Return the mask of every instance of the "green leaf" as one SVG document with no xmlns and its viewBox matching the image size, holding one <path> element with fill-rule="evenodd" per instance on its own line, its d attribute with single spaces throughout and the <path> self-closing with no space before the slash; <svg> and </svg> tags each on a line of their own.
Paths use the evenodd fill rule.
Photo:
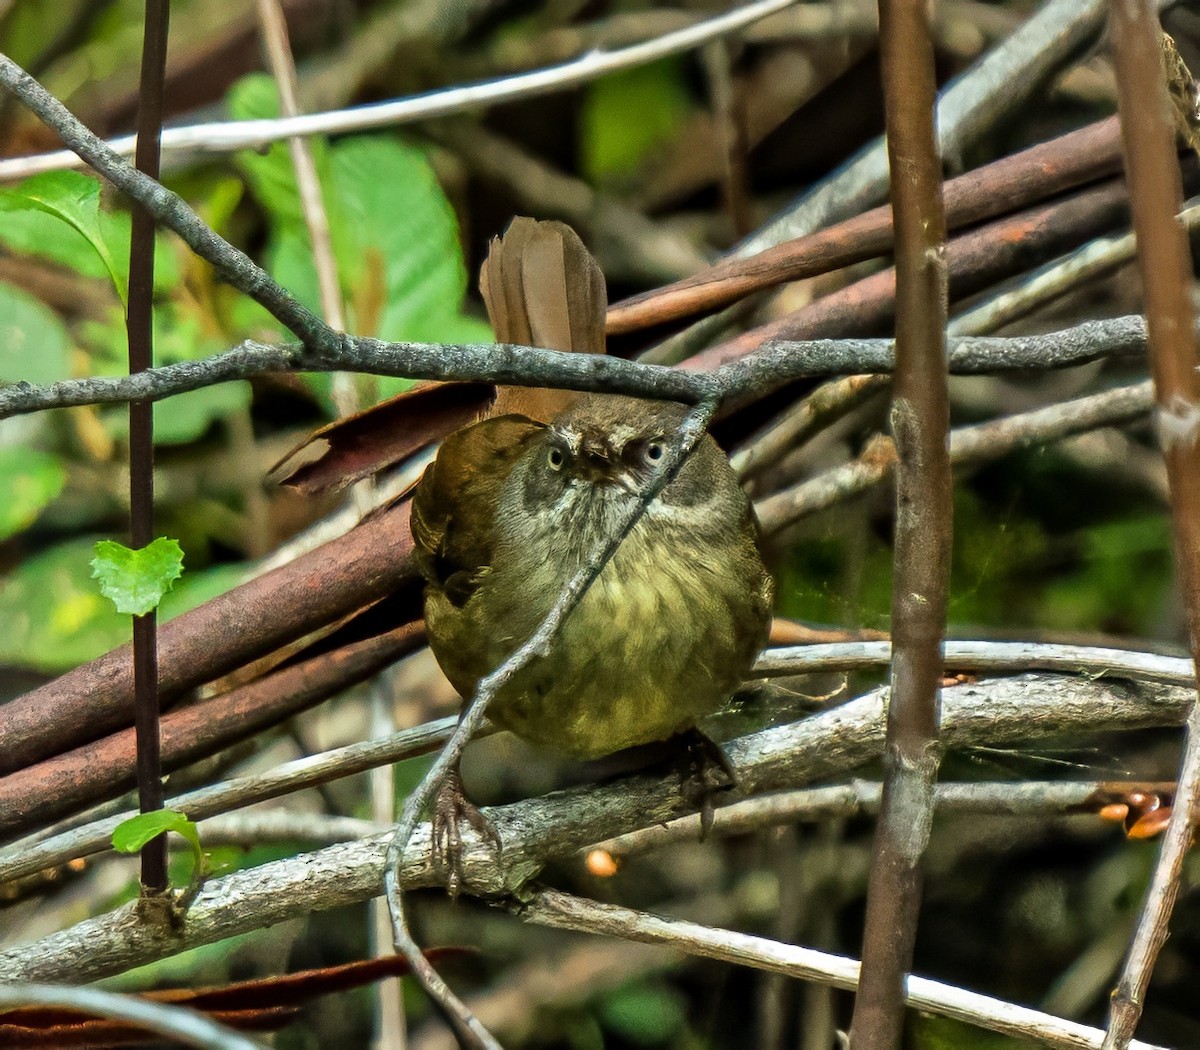
<svg viewBox="0 0 1200 1050">
<path fill-rule="evenodd" d="M 115 828 L 111 837 L 113 848 L 121 853 L 136 853 L 157 836 L 166 832 L 175 832 L 187 840 L 198 858 L 202 854 L 197 825 L 182 812 L 166 809 L 139 814 L 124 821 Z"/>
<path fill-rule="evenodd" d="M 669 1042 L 686 1024 L 686 1006 L 682 994 L 667 985 L 653 984 L 628 985 L 605 997 L 600 1004 L 601 1019 L 606 1027 L 628 1041 L 643 1046 L 654 1046 Z"/>
<path fill-rule="evenodd" d="M 182 572 L 183 552 L 176 540 L 166 537 L 160 537 L 145 547 L 135 551 L 115 541 L 101 540 L 95 544 L 96 557 L 92 561 L 93 577 L 99 580 L 102 594 L 112 600 L 118 612 L 136 615 L 143 615 L 156 608 L 164 595 Z"/>
<path fill-rule="evenodd" d="M 423 151 L 395 137 L 375 135 L 345 138 L 332 145 L 314 139 L 317 164 L 330 221 L 332 244 L 351 331 L 388 340 L 492 342 L 492 331 L 483 321 L 463 314 L 462 306 L 468 283 L 456 218 Z M 237 155 L 253 194 L 272 222 L 264 261 L 273 276 L 304 304 L 315 310 L 319 305 L 311 243 L 302 216 L 290 155 L 281 144 L 264 154 L 247 152 Z M 231 112 L 240 119 L 275 116 L 279 110 L 273 82 L 260 74 L 239 80 L 228 96 Z M 381 397 L 408 387 L 408 380 L 386 376 L 380 383 Z M 374 287 L 379 290 L 373 302 L 362 290 Z M 313 385 L 321 391 L 323 380 Z"/>
<path fill-rule="evenodd" d="M 0 580 L 0 621 L 6 628 L 0 635 L 0 663 L 52 673 L 59 672 L 87 661 L 128 641 L 130 624 L 99 591 L 84 567 L 94 554 L 95 537 L 85 537 L 58 544 L 27 558 Z M 235 563 L 187 572 L 165 597 L 157 612 L 162 623 L 240 584 L 247 567 Z"/>
<path fill-rule="evenodd" d="M 383 307 L 375 333 L 381 339 L 425 341 L 441 340 L 449 326 L 458 321 L 468 281 L 455 216 L 423 152 L 398 140 L 376 136 L 360 136 L 339 142 L 333 154 L 333 176 L 342 213 L 334 248 L 348 288 L 357 289 L 372 258 L 382 263 Z"/>
<path fill-rule="evenodd" d="M 582 166 L 591 179 L 596 181 L 617 180 L 634 174 L 648 157 L 676 134 L 693 105 L 685 82 L 683 66 L 679 58 L 670 58 L 598 79 L 586 89 L 581 120 Z"/>
<path fill-rule="evenodd" d="M 285 226 L 304 227 L 303 212 L 289 148 L 285 142 L 273 144 L 264 151 L 243 151 L 236 155 L 237 164 L 246 177 L 250 190 L 275 221 Z M 233 85 L 227 96 L 227 105 L 233 119 L 240 120 L 277 118 L 280 114 L 278 92 L 273 78 L 264 73 L 254 73 L 244 77 Z M 323 137 L 311 137 L 309 141 L 327 210 L 333 206 L 328 164 L 329 145 Z"/>
<path fill-rule="evenodd" d="M 32 296 L 7 284 L 0 283 L 0 382 L 14 383 L 23 381 L 35 384 L 45 384 L 69 378 L 71 342 L 64 326 L 54 313 Z"/>
<path fill-rule="evenodd" d="M 47 452 L 21 447 L 0 448 L 0 491 L 5 492 L 5 499 L 0 502 L 0 539 L 5 539 L 29 527 L 45 507 L 61 493 L 66 481 L 66 469 L 58 457 Z"/>
<path fill-rule="evenodd" d="M 127 302 L 127 277 L 124 269 L 116 264 L 106 236 L 100 204 L 100 182 L 73 170 L 36 175 L 9 189 L 0 190 L 0 212 L 39 211 L 52 216 L 76 231 L 96 253 L 123 303 Z"/>
</svg>

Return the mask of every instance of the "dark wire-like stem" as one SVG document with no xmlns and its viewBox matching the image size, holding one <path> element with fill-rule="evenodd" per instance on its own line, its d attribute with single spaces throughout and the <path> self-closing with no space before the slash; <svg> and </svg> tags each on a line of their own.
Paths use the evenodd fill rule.
<svg viewBox="0 0 1200 1050">
<path fill-rule="evenodd" d="M 1110 6 L 1110 29 L 1116 64 L 1119 106 L 1145 310 L 1161 443 L 1168 476 L 1178 579 L 1186 608 L 1193 661 L 1200 661 L 1200 384 L 1192 297 L 1194 279 L 1186 234 L 1176 218 L 1183 193 L 1161 54 L 1162 39 L 1154 4 L 1141 0 L 1115 0 Z M 1140 1017 L 1152 971 L 1168 933 L 1168 923 L 1179 888 L 1183 860 L 1192 843 L 1200 793 L 1200 703 L 1193 703 L 1188 719 L 1177 796 L 1130 948 L 1111 1002 L 1104 1049 L 1128 1047 Z"/>
<path fill-rule="evenodd" d="M 951 475 L 948 442 L 949 420 L 945 342 L 947 285 L 941 167 L 935 128 L 936 85 L 928 6 L 925 0 L 880 0 L 880 39 L 896 252 L 896 355 L 891 422 L 898 456 L 892 617 L 893 655 L 884 765 L 885 784 L 868 887 L 861 976 L 852 1019 L 851 1045 L 862 1050 L 891 1050 L 902 1045 L 905 975 L 911 966 L 922 887 L 920 863 L 929 836 L 938 759 L 939 686 L 952 540 Z"/>
<path fill-rule="evenodd" d="M 156 612 L 133 617 L 134 692 L 139 808 L 144 813 L 163 808 L 160 747 Z M 169 0 L 147 0 L 146 7 L 137 123 L 138 137 L 135 162 L 137 169 L 152 179 L 158 179 L 169 12 Z M 130 375 L 148 370 L 153 362 L 154 217 L 138 203 L 133 204 L 129 282 L 129 298 L 126 315 Z M 154 539 L 153 432 L 152 402 L 132 401 L 129 406 L 130 456 L 131 546 L 136 550 L 147 546 Z M 141 854 L 141 881 L 146 892 L 161 893 L 167 889 L 166 834 L 148 841 Z"/>
</svg>

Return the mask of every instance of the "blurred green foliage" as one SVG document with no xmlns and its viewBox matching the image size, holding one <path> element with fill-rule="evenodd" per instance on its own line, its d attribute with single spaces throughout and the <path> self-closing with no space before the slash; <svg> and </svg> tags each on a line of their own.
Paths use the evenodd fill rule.
<svg viewBox="0 0 1200 1050">
<path fill-rule="evenodd" d="M 684 76 L 684 61 L 674 57 L 598 79 L 587 86 L 581 117 L 581 166 L 590 179 L 602 184 L 628 181 L 653 154 L 676 135 L 694 107 Z"/>
<path fill-rule="evenodd" d="M 391 135 L 345 137 L 333 145 L 315 139 L 312 146 L 350 331 L 392 341 L 492 342 L 490 326 L 462 312 L 468 279 L 454 214 L 422 150 Z M 292 161 L 287 145 L 279 142 L 263 153 L 243 151 L 236 162 L 270 222 L 264 262 L 271 274 L 309 309 L 320 310 L 317 278 L 309 232 L 304 220 Z M 279 115 L 275 83 L 266 75 L 251 75 L 234 86 L 229 97 L 231 113 L 242 120 Z M 412 384 L 392 376 L 378 379 L 380 393 L 385 397 Z M 307 377 L 317 390 L 328 391 L 328 375 Z"/>
<path fill-rule="evenodd" d="M 955 533 L 952 558 L 949 621 L 952 629 L 1011 629 L 1016 625 L 1032 630 L 1154 634 L 1173 585 L 1170 524 L 1165 514 L 1152 511 L 1145 500 L 1095 502 L 1079 508 L 1068 529 L 1061 528 L 1057 508 L 1022 490 L 1034 462 L 1054 453 L 1040 450 L 1014 457 L 995 468 L 1018 499 L 1002 505 L 980 491 L 970 476 L 958 478 L 954 496 Z M 790 547 L 779 569 L 779 613 L 822 623 L 886 628 L 890 618 L 892 557 L 886 525 L 877 529 L 869 516 L 841 511 L 821 518 L 804 540 Z M 1061 490 L 1061 499 L 1070 501 L 1069 489 Z"/>
<path fill-rule="evenodd" d="M 0 482 L 11 495 L 0 510 L 0 540 L 33 531 L 35 549 L 9 571 L 0 588 L 0 612 L 9 628 L 0 644 L 0 660 L 44 671 L 62 671 L 126 641 L 128 623 L 105 604 L 87 577 L 93 529 L 109 526 L 121 495 L 71 490 L 72 478 L 97 476 L 96 457 L 120 456 L 129 431 L 124 404 L 77 411 L 37 417 L 0 426 Z M 463 311 L 468 279 L 455 217 L 422 150 L 393 136 L 377 135 L 312 141 L 330 218 L 334 251 L 351 330 L 391 340 L 490 342 L 488 325 Z M 0 381 L 45 384 L 74 375 L 120 376 L 128 367 L 122 302 L 129 254 L 130 213 L 106 199 L 98 179 L 76 172 L 41 174 L 0 192 L 0 243 L 13 252 L 34 256 L 111 286 L 112 304 L 97 315 L 63 319 L 32 295 L 0 281 Z M 187 175 L 180 186 L 192 205 L 219 231 L 231 233 L 248 198 L 258 204 L 265 234 L 264 264 L 306 305 L 319 310 L 315 272 L 288 148 L 281 143 L 260 154 L 248 151 L 236 158 L 240 179 L 223 173 Z M 260 306 L 215 279 L 211 267 L 160 234 L 156 250 L 154 340 L 155 364 L 180 363 L 213 355 L 246 338 L 283 339 L 281 327 Z M 228 548 L 244 492 L 187 486 L 159 488 L 156 515 L 185 541 L 194 570 L 164 602 L 162 617 L 174 616 L 241 580 L 243 569 L 230 564 L 207 565 L 213 547 Z M 155 443 L 160 449 L 179 448 L 188 462 L 228 454 L 226 443 L 210 444 L 207 436 L 253 411 L 251 384 L 236 381 L 177 395 L 154 405 Z M 250 75 L 230 90 L 229 107 L 239 117 L 270 115 L 279 110 L 272 80 Z M 304 377 L 330 415 L 328 374 Z M 408 380 L 389 376 L 376 386 L 383 396 L 408 387 Z"/>
<path fill-rule="evenodd" d="M 976 1026 L 949 1018 L 915 1012 L 909 1030 L 909 1036 L 913 1050 L 1037 1050 L 1042 1044 L 980 1029 Z"/>
<path fill-rule="evenodd" d="M 682 993 L 664 981 L 637 981 L 604 996 L 598 1004 L 599 1016 L 605 1028 L 636 1046 L 652 1047 L 670 1045 L 684 1028 L 687 1021 L 687 1003 Z"/>
</svg>

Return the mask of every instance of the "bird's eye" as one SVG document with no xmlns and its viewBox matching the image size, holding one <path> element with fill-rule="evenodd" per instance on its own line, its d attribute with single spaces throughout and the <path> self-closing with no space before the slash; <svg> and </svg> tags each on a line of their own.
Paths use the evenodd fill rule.
<svg viewBox="0 0 1200 1050">
<path fill-rule="evenodd" d="M 665 447 L 663 443 L 659 441 L 651 441 L 645 446 L 643 454 L 647 462 L 652 463 L 656 463 L 662 460 L 665 454 Z"/>
<path fill-rule="evenodd" d="M 565 462 L 565 458 L 562 450 L 556 447 L 551 447 L 547 453 L 547 462 L 550 468 L 556 471 L 561 470 Z"/>
</svg>

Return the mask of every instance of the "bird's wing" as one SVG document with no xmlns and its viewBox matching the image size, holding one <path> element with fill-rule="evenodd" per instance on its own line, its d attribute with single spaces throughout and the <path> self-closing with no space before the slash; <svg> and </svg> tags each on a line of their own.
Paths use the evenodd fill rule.
<svg viewBox="0 0 1200 1050">
<path fill-rule="evenodd" d="M 411 526 L 421 570 L 430 583 L 444 590 L 455 605 L 463 605 L 490 567 L 492 524 L 502 488 L 518 459 L 546 427 L 523 416 L 506 415 L 488 418 L 458 431 L 445 440 L 436 460 L 428 467 L 414 492 L 411 515 Z"/>
</svg>

